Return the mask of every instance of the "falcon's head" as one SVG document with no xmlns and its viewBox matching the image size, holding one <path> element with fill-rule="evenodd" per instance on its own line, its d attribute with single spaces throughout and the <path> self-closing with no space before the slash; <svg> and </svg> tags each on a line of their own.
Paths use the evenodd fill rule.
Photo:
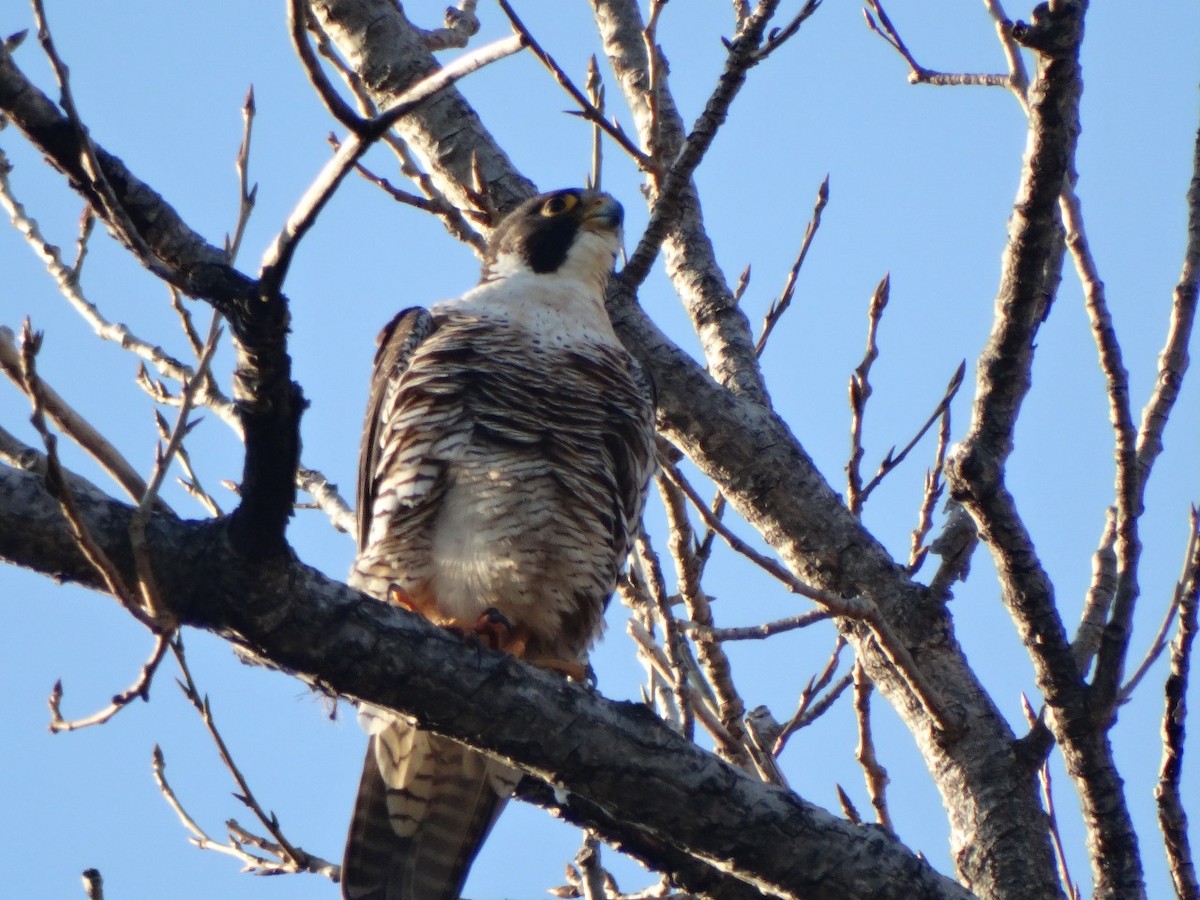
<svg viewBox="0 0 1200 900">
<path fill-rule="evenodd" d="M 622 206 L 607 193 L 580 189 L 567 189 L 542 194 L 525 201 L 504 218 L 494 232 L 483 266 L 484 280 L 490 280 L 520 273 L 573 275 L 586 280 L 599 279 L 602 284 L 611 271 L 621 244 Z"/>
</svg>

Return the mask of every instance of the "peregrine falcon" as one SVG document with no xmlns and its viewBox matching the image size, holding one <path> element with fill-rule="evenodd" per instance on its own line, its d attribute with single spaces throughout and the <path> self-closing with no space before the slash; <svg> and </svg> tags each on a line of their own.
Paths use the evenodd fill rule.
<svg viewBox="0 0 1200 900">
<path fill-rule="evenodd" d="M 358 499 L 358 554 L 349 580 L 355 587 L 459 631 L 485 634 L 529 662 L 568 673 L 583 672 L 588 649 L 603 628 L 603 612 L 632 543 L 654 465 L 653 406 L 647 380 L 615 335 L 604 305 L 605 286 L 619 248 L 622 206 L 606 193 L 574 189 L 542 194 L 518 206 L 494 231 L 479 285 L 456 299 L 400 312 L 380 334 L 360 456 Z M 517 771 L 381 710 L 364 714 L 371 735 L 342 867 L 342 893 L 345 900 L 456 900 L 480 845 L 516 785 Z"/>
</svg>

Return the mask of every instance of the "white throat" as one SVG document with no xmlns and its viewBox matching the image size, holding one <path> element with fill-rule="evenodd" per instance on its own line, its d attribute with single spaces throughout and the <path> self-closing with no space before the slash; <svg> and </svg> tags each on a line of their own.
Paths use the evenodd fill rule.
<svg viewBox="0 0 1200 900">
<path fill-rule="evenodd" d="M 562 265 L 553 273 L 534 273 L 518 253 L 501 254 L 489 269 L 488 279 L 459 298 L 439 302 L 433 306 L 432 312 L 455 312 L 503 322 L 532 334 L 551 346 L 563 346 L 580 342 L 617 343 L 605 306 L 605 286 L 615 258 L 618 241 L 612 236 L 584 230 L 579 234 Z"/>
</svg>

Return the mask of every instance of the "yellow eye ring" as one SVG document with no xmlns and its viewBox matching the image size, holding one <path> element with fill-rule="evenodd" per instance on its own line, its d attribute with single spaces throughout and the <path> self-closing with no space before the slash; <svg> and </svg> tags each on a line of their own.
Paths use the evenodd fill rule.
<svg viewBox="0 0 1200 900">
<path fill-rule="evenodd" d="M 554 195 L 545 201 L 542 206 L 540 212 L 543 217 L 554 217 L 570 211 L 577 205 L 579 201 L 576 195 L 569 193 L 563 193 Z"/>
</svg>

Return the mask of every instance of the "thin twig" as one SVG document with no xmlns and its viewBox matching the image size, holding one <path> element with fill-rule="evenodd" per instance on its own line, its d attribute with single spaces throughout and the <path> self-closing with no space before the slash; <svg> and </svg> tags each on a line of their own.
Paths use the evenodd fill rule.
<svg viewBox="0 0 1200 900">
<path fill-rule="evenodd" d="M 911 537 L 908 573 L 913 576 L 920 568 L 930 548 L 925 545 L 925 540 L 932 528 L 932 519 L 937 502 L 945 491 L 942 475 L 951 432 L 951 416 L 949 404 L 943 410 L 940 420 L 934 467 L 926 472 L 923 495 L 918 515 L 918 522 Z"/>
<path fill-rule="evenodd" d="M 780 563 L 756 551 L 734 533 L 710 510 L 705 502 L 677 468 L 660 459 L 661 471 L 684 492 L 705 522 L 706 526 L 721 537 L 736 552 L 744 556 L 777 579 L 792 592 L 816 601 L 824 605 L 837 605 L 840 599 L 826 592 L 803 583 Z M 849 614 L 834 610 L 835 614 Z"/>
<path fill-rule="evenodd" d="M 101 314 L 97 306 L 90 302 L 82 292 L 76 270 L 63 262 L 59 249 L 42 234 L 38 222 L 28 215 L 23 205 L 13 195 L 7 173 L 12 168 L 7 158 L 0 149 L 0 204 L 5 208 L 15 229 L 24 236 L 28 245 L 42 261 L 62 295 L 83 318 L 98 336 L 107 341 L 113 342 L 154 366 L 159 372 L 180 381 L 192 375 L 190 368 L 158 347 L 133 335 L 124 324 L 111 322 Z"/>
<path fill-rule="evenodd" d="M 806 613 L 782 619 L 751 626 L 719 628 L 705 626 L 693 621 L 684 621 L 679 623 L 680 627 L 701 639 L 717 642 L 747 640 L 759 640 L 828 620 L 832 616 L 822 609 Z"/>
<path fill-rule="evenodd" d="M 178 484 L 191 496 L 201 504 L 211 516 L 219 516 L 223 514 L 219 504 L 200 484 L 198 475 L 191 462 L 191 457 L 184 444 L 180 443 L 175 451 L 175 457 L 185 476 L 177 479 Z M 155 410 L 156 425 L 159 430 L 160 440 L 169 441 L 170 432 L 165 419 Z"/>
<path fill-rule="evenodd" d="M 358 132 L 365 124 L 366 120 L 354 112 L 340 95 L 326 76 L 308 40 L 308 30 L 323 36 L 310 15 L 307 0 L 288 0 L 288 25 L 293 47 L 318 95 L 331 115 L 352 132 Z"/>
<path fill-rule="evenodd" d="M 708 733 L 716 745 L 731 748 L 736 746 L 735 741 L 721 723 L 715 709 L 715 702 L 705 695 L 690 680 L 685 683 L 683 688 L 687 695 L 688 705 L 695 713 L 695 719 Z M 664 652 L 647 629 L 635 619 L 631 618 L 626 622 L 626 630 L 647 660 L 665 681 L 669 682 L 673 681 L 671 666 Z"/>
<path fill-rule="evenodd" d="M 667 659 L 670 665 L 672 692 L 679 717 L 679 732 L 691 738 L 693 732 L 693 714 L 692 705 L 685 689 L 688 681 L 689 661 L 684 639 L 672 610 L 659 557 L 652 544 L 648 532 L 642 526 L 634 547 L 635 557 L 640 566 L 656 617 L 663 630 Z"/>
<path fill-rule="evenodd" d="M 983 0 L 985 6 L 994 23 L 1009 69 L 1009 87 L 1021 102 L 1023 107 L 1027 107 L 1027 94 L 1029 83 L 1028 73 L 1021 53 L 1021 49 L 1012 36 L 1012 23 L 999 0 Z"/>
<path fill-rule="evenodd" d="M 1060 881 L 1069 900 L 1080 900 L 1080 891 L 1069 871 L 1067 856 L 1057 820 L 1053 794 L 1049 758 L 1043 760 L 1038 772 L 1041 790 L 1043 807 L 1047 815 L 1050 834 Z M 1031 729 L 1042 727 L 1042 715 L 1035 713 L 1027 697 L 1022 693 L 1021 698 L 1023 711 L 1028 724 Z"/>
<path fill-rule="evenodd" d="M 639 148 L 618 124 L 609 121 L 604 115 L 574 83 L 569 76 L 536 39 L 517 15 L 507 0 L 498 0 L 500 7 L 508 18 L 513 29 L 530 50 L 552 74 L 558 83 L 580 107 L 579 115 L 609 135 L 637 164 L 643 172 L 658 172 L 658 163 Z"/>
<path fill-rule="evenodd" d="M 792 301 L 798 276 L 805 260 L 813 239 L 820 226 L 822 213 L 829 200 L 829 175 L 827 174 L 819 187 L 810 220 L 807 225 L 798 253 L 791 267 L 782 292 L 779 297 L 773 300 L 763 322 L 762 330 L 755 347 L 755 355 L 761 357 L 771 333 L 780 319 L 790 306 Z M 749 280 L 749 267 L 740 281 L 734 295 L 734 302 L 737 303 Z"/>
<path fill-rule="evenodd" d="M 70 267 L 68 275 L 69 279 L 72 283 L 78 284 L 82 275 L 82 268 L 90 246 L 90 238 L 93 233 L 96 220 L 94 210 L 89 206 L 84 206 L 80 218 L 79 233 L 76 240 L 76 253 L 75 260 Z M 0 160 L 0 167 L 5 164 Z"/>
<path fill-rule="evenodd" d="M 208 698 L 202 697 L 191 674 L 181 640 L 177 637 L 171 641 L 171 649 L 180 668 L 182 679 L 179 683 L 184 695 L 200 715 L 205 727 L 217 748 L 219 756 L 237 785 L 239 791 L 235 796 L 252 811 L 278 846 L 281 863 L 277 864 L 261 861 L 257 863 L 287 871 L 320 871 L 330 869 L 330 864 L 311 856 L 288 841 L 275 814 L 265 812 L 255 797 L 245 777 L 233 759 L 225 741 L 216 725 Z M 156 749 L 156 759 L 161 759 L 161 754 Z M 184 824 L 191 821 L 189 816 Z"/>
<path fill-rule="evenodd" d="M 858 729 L 858 743 L 854 753 L 863 771 L 869 797 L 878 823 L 889 830 L 893 828 L 887 804 L 886 788 L 890 780 L 886 770 L 877 760 L 870 722 L 870 700 L 873 684 L 860 663 L 856 662 L 852 670 L 854 693 L 854 707 Z"/>
<path fill-rule="evenodd" d="M 214 310 L 207 338 L 197 365 L 195 376 L 184 385 L 177 419 L 165 447 L 159 445 L 154 469 L 150 480 L 130 521 L 129 533 L 142 604 L 156 621 L 165 624 L 165 608 L 155 584 L 152 561 L 146 539 L 146 527 L 157 500 L 165 476 L 184 438 L 196 424 L 190 418 L 197 392 L 202 386 L 221 333 L 221 316 Z"/>
<path fill-rule="evenodd" d="M 136 597 L 129 589 L 119 571 L 101 547 L 92 537 L 75 504 L 57 453 L 57 441 L 46 425 L 43 404 L 44 388 L 37 374 L 35 361 L 42 342 L 42 335 L 33 331 L 27 318 L 23 326 L 20 350 L 20 366 L 23 388 L 34 409 L 29 420 L 42 438 L 46 451 L 46 488 L 57 501 L 70 527 L 79 551 L 102 578 L 109 593 L 116 599 L 140 622 L 153 632 L 158 633 L 157 623 L 141 608 Z"/>
<path fill-rule="evenodd" d="M 382 190 L 395 200 L 400 203 L 435 214 L 440 212 L 440 206 L 438 202 L 402 189 L 395 186 L 386 178 L 375 173 L 360 162 L 355 164 L 354 169 L 366 180 Z M 327 137 L 327 141 L 336 153 L 341 148 L 342 142 L 331 132 Z"/>
<path fill-rule="evenodd" d="M 115 192 L 99 164 L 90 135 L 79 114 L 70 85 L 69 70 L 57 51 L 46 17 L 43 0 L 32 0 L 35 21 L 38 27 L 37 37 L 50 64 L 60 89 L 60 105 L 79 144 L 82 169 L 88 180 L 88 187 L 103 207 L 102 213 L 115 234 L 119 236 L 138 260 L 163 281 L 171 281 L 170 272 L 146 243 L 131 221 L 123 205 L 117 200 Z"/>
<path fill-rule="evenodd" d="M 458 240 L 469 245 L 480 258 L 486 251 L 486 241 L 467 220 L 465 214 L 440 191 L 429 174 L 421 170 L 404 140 L 392 130 L 380 140 L 391 149 L 399 164 L 401 173 L 416 183 L 431 205 L 428 210 L 439 217 L 450 234 Z M 333 66 L 343 78 L 359 105 L 360 117 L 365 121 L 379 112 L 359 74 L 338 55 L 327 34 L 317 19 L 309 16 L 308 27 L 316 42 L 317 52 Z"/>
<path fill-rule="evenodd" d="M 759 774 L 763 781 L 789 788 L 789 783 L 773 752 L 773 748 L 781 727 L 764 705 L 747 712 L 743 720 L 744 729 L 747 736 L 747 745 Z"/>
<path fill-rule="evenodd" d="M 1167 635 L 1179 609 L 1184 585 L 1183 581 L 1178 581 L 1175 587 L 1172 599 L 1151 643 L 1137 668 L 1121 688 L 1118 694 L 1118 706 L 1128 702 L 1148 671 L 1162 655 L 1168 643 Z"/>
<path fill-rule="evenodd" d="M 1118 577 L 1111 605 L 1110 620 L 1101 643 L 1093 679 L 1093 696 L 1100 707 L 1119 703 L 1120 683 L 1127 660 L 1130 625 L 1138 593 L 1138 566 L 1140 551 L 1138 520 L 1144 488 L 1137 467 L 1136 434 L 1130 398 L 1128 373 L 1125 366 L 1121 347 L 1108 307 L 1105 287 L 1092 254 L 1085 232 L 1081 204 L 1068 179 L 1060 200 L 1060 209 L 1066 233 L 1066 242 L 1084 292 L 1085 305 L 1104 378 L 1114 439 L 1115 473 L 1115 551 Z"/>
<path fill-rule="evenodd" d="M 317 471 L 300 466 L 297 470 L 297 487 L 311 496 L 316 507 L 326 514 L 336 529 L 345 533 L 353 534 L 356 527 L 354 511 L 338 492 L 336 485 L 331 484 L 323 474 Z"/>
<path fill-rule="evenodd" d="M 772 29 L 762 47 L 758 52 L 759 60 L 764 59 L 775 51 L 798 32 L 801 26 L 819 7 L 823 0 L 808 0 L 799 12 L 784 26 Z"/>
<path fill-rule="evenodd" d="M 589 58 L 585 82 L 585 90 L 589 101 L 603 119 L 605 113 L 605 89 L 601 78 L 596 55 L 592 54 Z M 593 121 L 592 130 L 591 167 L 587 185 L 591 190 L 598 191 L 602 189 L 603 141 L 603 128 Z"/>
<path fill-rule="evenodd" d="M 56 681 L 48 701 L 51 717 L 49 729 L 52 733 L 69 732 L 105 723 L 136 699 L 149 700 L 149 689 L 155 674 L 169 644 L 169 635 L 161 633 L 156 636 L 153 651 L 142 667 L 138 677 L 130 687 L 113 697 L 111 703 L 106 707 L 88 716 L 70 720 L 64 719 L 61 713 L 61 702 L 63 694 L 62 680 Z"/>
<path fill-rule="evenodd" d="M 657 39 L 657 24 L 667 0 L 651 0 L 649 12 L 642 30 L 642 38 L 647 61 L 647 83 L 645 93 L 645 101 L 649 119 L 644 129 L 649 156 L 662 166 L 664 153 L 660 138 L 660 118 L 659 113 L 663 71 L 665 64 Z M 650 173 L 656 190 L 658 187 L 658 180 L 661 175 L 661 170 Z"/>
<path fill-rule="evenodd" d="M 668 546 L 676 565 L 678 587 L 690 619 L 703 627 L 713 628 L 713 621 L 710 603 L 699 581 L 692 549 L 694 536 L 687 516 L 687 502 L 679 488 L 667 477 L 660 475 L 655 478 L 665 508 L 670 535 Z M 731 667 L 727 656 L 719 643 L 694 635 L 697 662 L 717 700 L 717 707 L 723 725 L 735 742 L 735 750 L 727 759 L 743 768 L 749 768 L 751 761 L 746 745 L 746 735 L 742 720 L 745 714 L 744 702 L 733 683 Z"/>
<path fill-rule="evenodd" d="M 1193 146 L 1192 175 L 1187 194 L 1188 213 L 1187 242 L 1183 255 L 1183 268 L 1175 288 L 1166 340 L 1158 358 L 1158 370 L 1151 396 L 1142 414 L 1136 438 L 1128 435 L 1126 421 L 1114 422 L 1117 433 L 1117 585 L 1107 628 L 1100 646 L 1093 681 L 1093 697 L 1101 709 L 1116 702 L 1122 669 L 1127 658 L 1138 591 L 1138 565 L 1141 545 L 1138 536 L 1138 518 L 1153 465 L 1163 448 L 1163 431 L 1177 399 L 1188 364 L 1188 348 L 1196 313 L 1196 299 L 1200 293 L 1200 130 Z M 1105 376 L 1109 383 L 1110 413 L 1114 416 L 1116 407 L 1128 406 L 1128 380 L 1113 380 L 1123 375 L 1120 356 L 1111 357 L 1115 339 L 1101 345 Z M 1068 232 L 1080 233 L 1079 240 L 1068 240 L 1069 245 L 1080 244 L 1085 254 L 1075 262 L 1084 278 L 1086 272 L 1085 295 L 1096 294 L 1094 269 L 1083 269 L 1092 259 L 1086 252 L 1086 242 L 1082 237 L 1082 223 L 1067 224 Z M 1078 202 L 1072 204 L 1064 197 L 1062 205 L 1064 219 L 1080 208 Z M 1098 296 L 1103 302 L 1103 285 Z"/>
<path fill-rule="evenodd" d="M 624 287 L 633 293 L 643 283 L 659 250 L 676 223 L 679 200 L 709 148 L 746 78 L 748 70 L 760 61 L 758 53 L 764 39 L 764 30 L 778 7 L 778 0 L 760 0 L 751 15 L 745 19 L 733 41 L 727 43 L 728 53 L 722 73 L 704 108 L 675 157 L 668 172 L 661 178 L 647 226 L 627 264 L 617 276 Z"/>
<path fill-rule="evenodd" d="M 860 467 L 864 451 L 862 444 L 862 432 L 867 402 L 873 391 L 869 378 L 871 368 L 879 353 L 877 343 L 878 326 L 890 295 L 890 274 L 885 274 L 874 291 L 868 309 L 868 328 L 864 356 L 850 377 L 849 390 L 851 413 L 851 453 L 846 469 L 848 478 L 846 503 L 852 514 L 860 517 L 864 500 Z"/>
<path fill-rule="evenodd" d="M 897 455 L 892 447 L 881 462 L 876 473 L 859 494 L 859 502 L 863 503 L 891 471 L 898 467 L 936 421 L 948 413 L 949 407 L 961 386 L 965 375 L 966 364 L 964 359 L 950 380 L 942 398 L 929 417 L 913 437 Z M 940 462 L 944 465 L 945 447 L 940 447 Z"/>
<path fill-rule="evenodd" d="M 678 680 L 673 676 L 664 679 L 646 654 L 638 650 L 638 659 L 645 664 L 647 682 L 640 689 L 643 702 L 658 712 L 660 718 L 673 728 L 682 733 L 683 719 L 683 709 L 688 709 L 688 716 L 692 715 L 687 700 L 687 695 L 681 689 L 677 692 Z M 632 556 L 628 570 L 617 579 L 617 594 L 623 605 L 630 609 L 631 621 L 644 633 L 651 636 L 652 643 L 657 620 L 641 560 L 636 553 Z M 674 668 L 668 659 L 667 672 L 673 672 Z M 688 721 L 694 725 L 694 718 Z"/>
<path fill-rule="evenodd" d="M 248 90 L 242 109 L 243 123 L 243 136 L 235 162 L 235 169 L 238 175 L 239 201 L 238 213 L 232 237 L 227 235 L 224 247 L 228 262 L 232 266 L 236 260 L 247 225 L 255 204 L 257 192 L 257 183 L 251 188 L 248 183 L 248 168 L 252 131 L 256 108 L 252 85 Z"/>
<path fill-rule="evenodd" d="M 915 697 L 940 730 L 949 732 L 957 729 L 956 720 L 945 707 L 938 695 L 874 603 L 866 597 L 842 597 L 806 584 L 777 562 L 759 554 L 734 535 L 709 512 L 703 500 L 672 464 L 660 459 L 661 471 L 686 494 L 709 527 L 715 530 L 738 552 L 753 560 L 781 581 L 792 591 L 815 601 L 831 614 L 860 620 L 869 624 L 881 649 L 903 678 Z"/>
<path fill-rule="evenodd" d="M 773 755 L 777 757 L 781 754 L 792 735 L 815 719 L 820 713 L 812 714 L 819 703 L 814 703 L 814 699 L 828 686 L 839 664 L 840 655 L 846 644 L 846 639 L 839 634 L 828 659 L 821 672 L 811 678 L 801 692 L 796 709 L 791 718 L 782 727 L 775 740 L 772 750 Z M 830 691 L 827 697 L 836 698 L 851 682 L 847 679 L 845 684 Z M 823 705 L 822 712 L 831 705 L 831 701 Z"/>
<path fill-rule="evenodd" d="M 244 848 L 245 841 L 239 840 L 230 828 L 230 840 L 226 843 L 217 842 L 206 833 L 184 807 L 165 777 L 165 758 L 158 744 L 153 747 L 152 771 L 156 784 L 164 798 L 189 833 L 189 842 L 200 849 L 213 851 L 233 857 L 243 863 L 243 871 L 256 874 L 269 875 L 309 871 L 298 868 L 290 862 L 270 859 L 247 852 Z M 316 867 L 311 870 L 337 881 L 340 871 L 337 867 L 315 857 L 309 857 Z"/>
</svg>

